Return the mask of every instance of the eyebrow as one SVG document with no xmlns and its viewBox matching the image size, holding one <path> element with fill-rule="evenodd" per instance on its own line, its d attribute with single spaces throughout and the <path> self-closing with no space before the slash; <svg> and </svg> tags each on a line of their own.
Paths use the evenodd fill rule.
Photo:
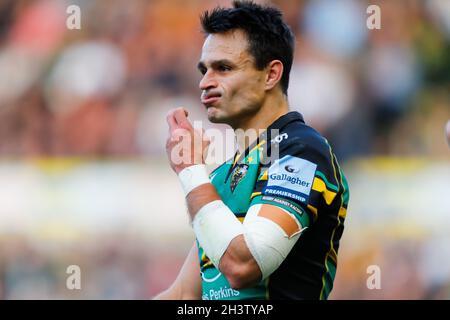
<svg viewBox="0 0 450 320">
<path fill-rule="evenodd" d="M 229 60 L 225 59 L 221 59 L 219 60 L 215 60 L 210 63 L 213 68 L 214 68 L 220 65 L 227 65 L 231 67 L 235 67 L 236 65 L 236 64 Z M 206 64 L 202 61 L 200 61 L 197 66 L 197 67 L 200 71 L 205 68 L 206 68 Z"/>
</svg>

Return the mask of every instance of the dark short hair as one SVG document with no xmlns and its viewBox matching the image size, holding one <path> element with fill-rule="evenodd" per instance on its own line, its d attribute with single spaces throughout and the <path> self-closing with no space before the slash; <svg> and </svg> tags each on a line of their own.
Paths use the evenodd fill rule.
<svg viewBox="0 0 450 320">
<path fill-rule="evenodd" d="M 223 33 L 234 30 L 239 29 L 243 30 L 247 37 L 249 45 L 249 53 L 255 58 L 255 67 L 259 70 L 265 69 L 272 60 L 279 60 L 283 63 L 284 71 L 280 82 L 283 93 L 287 95 L 289 83 L 289 75 L 292 66 L 295 42 L 295 37 L 289 26 L 284 22 L 281 11 L 274 7 L 264 6 L 256 4 L 252 1 L 233 1 L 233 8 L 225 8 L 217 7 L 210 11 L 205 11 L 201 16 L 201 22 L 203 30 L 206 34 L 212 34 Z"/>
</svg>

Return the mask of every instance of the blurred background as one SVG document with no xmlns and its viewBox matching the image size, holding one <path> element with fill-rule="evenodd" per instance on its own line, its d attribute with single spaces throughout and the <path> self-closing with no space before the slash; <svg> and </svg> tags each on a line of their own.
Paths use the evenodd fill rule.
<svg viewBox="0 0 450 320">
<path fill-rule="evenodd" d="M 167 130 L 164 116 L 171 107 L 186 106 L 193 120 L 206 120 L 199 97 L 197 64 L 203 39 L 198 18 L 202 11 L 218 5 L 229 6 L 230 1 L 170 0 L 0 0 L 0 299 L 147 299 L 164 289 L 173 281 L 194 239 L 179 184 L 167 163 L 164 149 Z M 297 38 L 295 61 L 292 69 L 289 96 L 291 108 L 302 113 L 308 123 L 329 139 L 348 178 L 351 192 L 345 230 L 341 244 L 336 281 L 330 299 L 450 299 L 450 150 L 444 138 L 444 127 L 450 115 L 450 0 L 342 1 L 325 0 L 307 1 L 268 1 L 282 9 Z M 381 30 L 369 30 L 366 25 L 368 4 L 377 4 L 381 10 Z M 66 27 L 67 7 L 74 4 L 81 8 L 81 30 L 70 30 Z M 78 265 L 81 269 L 81 290 L 67 290 L 68 265 Z M 379 266 L 381 273 L 381 289 L 369 290 L 367 284 L 371 265 Z"/>
</svg>

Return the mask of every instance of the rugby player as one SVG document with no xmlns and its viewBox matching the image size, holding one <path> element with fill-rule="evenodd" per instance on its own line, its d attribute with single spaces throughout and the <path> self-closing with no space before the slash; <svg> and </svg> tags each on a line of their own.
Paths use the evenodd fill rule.
<svg viewBox="0 0 450 320">
<path fill-rule="evenodd" d="M 300 113 L 289 111 L 287 93 L 295 41 L 293 33 L 283 20 L 281 12 L 277 8 L 263 6 L 247 1 L 235 1 L 232 8 L 218 8 L 204 13 L 200 19 L 206 36 L 198 67 L 203 77 L 200 82 L 201 100 L 211 122 L 228 124 L 236 131 L 266 129 L 255 141 L 237 140 L 240 146 L 235 156 L 208 175 L 204 161 L 208 142 L 200 131 L 194 130 L 187 116 L 187 111 L 179 108 L 168 113 L 169 135 L 166 147 L 172 169 L 177 173 L 184 191 L 196 240 L 174 283 L 165 291 L 158 295 L 157 299 L 207 299 L 211 300 L 236 299 L 327 299 L 332 289 L 338 262 L 338 251 L 349 199 L 349 191 L 345 176 L 327 140 L 307 124 Z M 172 158 L 175 148 L 182 148 L 182 154 L 191 154 L 189 160 L 181 163 Z M 199 139 L 202 143 L 182 143 Z"/>
</svg>

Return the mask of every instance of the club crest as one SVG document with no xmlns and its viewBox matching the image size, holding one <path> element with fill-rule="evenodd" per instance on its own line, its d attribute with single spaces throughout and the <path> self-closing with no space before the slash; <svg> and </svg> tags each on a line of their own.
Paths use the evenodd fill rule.
<svg viewBox="0 0 450 320">
<path fill-rule="evenodd" d="M 231 190 L 233 193 L 239 183 L 245 176 L 248 170 L 249 166 L 250 165 L 246 164 L 242 163 L 243 164 L 237 164 L 232 173 L 230 186 Z"/>
</svg>

